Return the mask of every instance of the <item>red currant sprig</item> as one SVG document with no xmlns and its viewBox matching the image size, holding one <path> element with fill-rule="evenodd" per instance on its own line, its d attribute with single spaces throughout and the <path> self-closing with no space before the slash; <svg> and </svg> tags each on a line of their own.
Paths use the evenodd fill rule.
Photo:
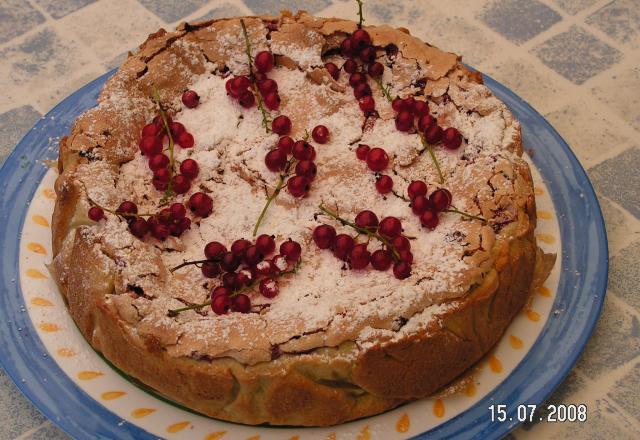
<svg viewBox="0 0 640 440">
<path fill-rule="evenodd" d="M 276 243 L 272 236 L 261 234 L 254 243 L 244 239 L 240 239 L 233 242 L 229 250 L 221 243 L 213 241 L 207 244 L 204 248 L 205 260 L 186 261 L 170 270 L 172 272 L 189 265 L 195 265 L 201 269 L 203 275 L 208 278 L 221 278 L 222 284 L 215 287 L 211 290 L 210 299 L 202 304 L 192 304 L 183 308 L 168 310 L 168 316 L 175 316 L 181 312 L 188 310 L 198 310 L 210 305 L 216 314 L 225 314 L 232 310 L 241 313 L 247 313 L 251 311 L 251 299 L 245 294 L 251 291 L 257 286 L 261 295 L 267 298 L 274 298 L 279 292 L 278 279 L 286 275 L 295 273 L 300 266 L 302 250 L 300 244 L 290 239 L 281 243 L 279 247 L 279 254 L 271 256 L 276 251 Z"/>
<path fill-rule="evenodd" d="M 419 217 L 421 225 L 433 231 L 437 226 L 439 222 L 439 214 L 443 212 L 447 212 L 459 214 L 465 218 L 478 220 L 486 222 L 484 218 L 463 212 L 452 206 L 452 195 L 447 189 L 443 188 L 436 189 L 427 197 L 428 188 L 426 183 L 422 181 L 413 181 L 408 185 L 407 192 L 410 200 L 413 213 Z"/>
<path fill-rule="evenodd" d="M 338 221 L 344 226 L 349 226 L 359 233 L 376 240 L 382 244 L 382 248 L 371 253 L 367 247 L 369 243 L 357 243 L 353 237 L 347 234 L 336 234 L 334 227 L 327 225 L 320 225 L 313 231 L 313 240 L 320 249 L 331 249 L 336 257 L 344 261 L 348 261 L 353 269 L 365 269 L 370 263 L 374 269 L 383 271 L 388 269 L 393 262 L 393 275 L 400 280 L 410 276 L 413 257 L 410 251 L 410 244 L 407 238 L 402 235 L 402 225 L 399 219 L 389 216 L 379 221 L 376 215 L 371 211 L 365 210 L 356 215 L 354 222 L 350 222 L 322 205 L 318 206 L 322 212 Z"/>
</svg>

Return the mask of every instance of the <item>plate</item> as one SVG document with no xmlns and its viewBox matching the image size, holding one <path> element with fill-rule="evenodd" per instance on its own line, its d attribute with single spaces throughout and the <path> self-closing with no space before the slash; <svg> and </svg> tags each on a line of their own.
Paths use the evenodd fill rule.
<svg viewBox="0 0 640 440">
<path fill-rule="evenodd" d="M 6 372 L 38 409 L 69 434 L 77 438 L 202 438 L 207 440 L 241 438 L 351 438 L 361 440 L 373 438 L 500 438 L 517 425 L 517 404 L 540 404 L 562 380 L 577 359 L 597 321 L 606 290 L 608 261 L 606 233 L 598 202 L 586 174 L 569 148 L 551 126 L 532 108 L 507 88 L 485 76 L 485 82 L 510 108 L 522 124 L 524 143 L 531 156 L 540 221 L 536 233 L 543 249 L 558 252 L 558 261 L 544 288 L 535 295 L 531 306 L 516 318 L 499 344 L 482 362 L 463 392 L 420 400 L 380 415 L 330 428 L 280 428 L 254 427 L 221 422 L 195 414 L 158 396 L 121 374 L 96 353 L 84 340 L 70 318 L 45 266 L 50 258 L 50 230 L 48 226 L 55 196 L 52 190 L 56 173 L 46 167 L 44 160 L 56 158 L 58 140 L 83 111 L 95 105 L 97 95 L 112 71 L 93 81 L 64 100 L 34 126 L 7 159 L 0 173 L 4 191 L 0 198 L 0 247 L 4 250 L 0 302 L 0 359 Z M 488 406 L 492 404 L 505 404 L 508 422 L 491 422 Z"/>
</svg>

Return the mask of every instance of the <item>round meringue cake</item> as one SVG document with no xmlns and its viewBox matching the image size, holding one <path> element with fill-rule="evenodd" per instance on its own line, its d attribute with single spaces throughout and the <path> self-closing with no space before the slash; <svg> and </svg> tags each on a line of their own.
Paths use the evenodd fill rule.
<svg viewBox="0 0 640 440">
<path fill-rule="evenodd" d="M 372 415 L 439 391 L 468 370 L 496 344 L 533 289 L 544 281 L 553 257 L 544 255 L 535 244 L 536 211 L 531 174 L 523 155 L 520 126 L 505 105 L 483 85 L 481 75 L 461 65 L 458 55 L 444 52 L 411 36 L 406 29 L 367 25 L 369 61 L 383 64 L 379 76 L 365 77 L 361 91 L 375 101 L 375 111 L 356 97 L 345 67 L 344 42 L 360 28 L 354 21 L 283 12 L 280 16 L 229 18 L 179 26 L 175 32 L 158 31 L 150 36 L 105 85 L 94 108 L 80 116 L 60 145 L 53 230 L 53 273 L 75 322 L 90 344 L 119 369 L 180 404 L 214 418 L 248 424 L 324 426 Z M 248 302 L 217 310 L 212 306 L 190 307 L 211 302 L 212 290 L 223 285 L 223 275 L 206 273 L 202 262 L 206 243 L 219 242 L 228 247 L 240 238 L 255 242 L 254 229 L 280 243 L 300 243 L 300 261 L 278 276 L 275 296 L 259 290 L 255 266 L 241 265 L 253 279 L 242 291 Z M 378 269 L 356 265 L 354 257 L 339 258 L 335 248 L 323 249 L 314 240 L 314 231 L 323 224 L 368 245 L 371 252 L 385 246 L 387 257 L 399 258 L 378 235 L 355 230 L 349 223 L 361 210 L 398 219 L 411 248 L 410 273 Z M 193 158 L 199 170 L 180 193 L 158 189 L 148 156 L 140 152 L 141 133 L 161 109 L 167 121 L 179 122 L 193 137 L 193 146 L 173 146 L 171 167 Z M 264 159 L 281 141 L 273 120 L 285 114 L 291 122 L 289 137 L 313 146 L 315 171 L 301 197 L 294 187 L 282 187 L 283 172 L 273 172 Z M 399 130 L 398 111 L 390 96 L 423 101 L 438 127 L 455 127 L 460 143 L 452 148 L 424 142 L 424 135 L 412 128 Z M 125 200 L 136 203 L 139 218 L 177 203 L 186 206 L 190 225 L 168 236 L 139 232 L 117 207 Z M 446 188 L 451 206 L 437 214 L 437 227 L 416 215 L 406 188 L 412 181 L 425 181 L 429 193 Z M 267 94 L 234 98 L 228 82 L 243 75 L 253 82 L 246 90 L 255 91 L 259 52 L 271 52 L 276 65 L 262 69 L 277 85 L 277 102 L 268 103 Z M 384 149 L 389 162 L 382 172 L 355 153 L 363 145 Z M 212 206 L 205 214 L 193 208 L 193 194 L 205 193 Z M 393 189 L 381 188 L 381 174 L 391 178 Z M 318 140 L 313 127 L 327 127 Z M 195 92 L 196 101 L 185 99 L 185 91 Z M 167 154 L 168 135 L 164 135 L 163 151 Z M 267 198 L 273 198 L 260 221 Z M 87 214 L 97 206 L 103 215 Z"/>
</svg>

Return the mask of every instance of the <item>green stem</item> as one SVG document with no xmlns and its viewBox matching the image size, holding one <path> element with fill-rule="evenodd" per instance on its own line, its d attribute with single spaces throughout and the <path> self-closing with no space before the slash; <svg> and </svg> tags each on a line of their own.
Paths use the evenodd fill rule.
<svg viewBox="0 0 640 440">
<path fill-rule="evenodd" d="M 400 194 L 394 190 L 390 191 L 398 198 L 406 202 L 410 202 L 410 200 L 401 194 Z"/>
<path fill-rule="evenodd" d="M 330 210 L 321 204 L 318 208 L 324 213 L 340 222 L 342 225 L 349 226 L 360 233 L 365 234 L 371 238 L 375 238 L 386 246 L 392 252 L 392 256 L 396 261 L 400 261 L 400 256 L 398 252 L 392 244 L 384 237 L 377 233 L 372 232 L 366 228 L 362 228 L 351 222 L 342 218 L 336 213 Z"/>
<path fill-rule="evenodd" d="M 259 228 L 264 218 L 269 207 L 272 202 L 279 194 L 284 186 L 286 178 L 289 177 L 289 171 L 294 163 L 296 159 L 291 158 L 288 162 L 283 173 L 280 174 L 278 183 L 272 194 L 268 197 L 264 206 L 257 220 L 252 233 L 254 237 L 256 236 Z"/>
<path fill-rule="evenodd" d="M 459 210 L 456 208 L 452 206 L 451 208 L 444 210 L 444 212 L 453 213 L 455 213 L 469 219 L 478 220 L 484 223 L 487 223 L 487 220 L 479 216 L 475 216 Z"/>
<path fill-rule="evenodd" d="M 219 263 L 221 261 L 218 259 L 202 259 L 204 260 L 199 260 L 185 261 L 177 266 L 174 267 L 170 269 L 171 274 L 172 273 L 177 270 L 183 267 L 190 265 L 195 265 L 204 263 L 211 262 Z"/>
<path fill-rule="evenodd" d="M 362 28 L 362 25 L 365 20 L 364 21 L 363 14 L 363 1 L 361 0 L 356 0 L 358 5 L 358 13 L 359 17 L 358 28 Z"/>
<path fill-rule="evenodd" d="M 155 215 L 150 213 L 138 213 L 134 214 L 126 213 L 120 213 L 115 210 L 110 209 L 103 206 L 93 200 L 87 193 L 85 187 L 85 192 L 88 202 L 89 200 L 90 205 L 95 206 L 101 209 L 106 212 L 110 213 L 114 215 L 127 218 L 128 217 L 132 218 L 141 217 L 151 217 Z"/>
<path fill-rule="evenodd" d="M 265 109 L 263 100 L 255 80 L 255 75 L 253 69 L 253 58 L 251 54 L 251 47 L 247 29 L 244 20 L 240 20 L 245 42 L 245 49 L 248 60 L 249 71 L 252 84 L 252 90 L 256 99 L 258 107 L 262 115 L 262 124 L 268 134 L 271 132 L 269 114 Z"/>
<path fill-rule="evenodd" d="M 385 87 L 381 77 L 375 77 L 374 79 L 380 88 L 382 90 L 383 94 L 389 102 L 393 102 L 393 98 L 390 94 L 389 90 Z"/>
<path fill-rule="evenodd" d="M 443 184 L 445 180 L 444 178 L 438 161 L 433 150 L 432 145 L 428 144 L 423 134 L 419 130 L 418 133 L 424 148 L 418 153 L 421 154 L 425 151 L 429 152 L 430 157 L 436 168 L 439 178 L 439 183 Z"/>
<path fill-rule="evenodd" d="M 176 309 L 168 309 L 168 317 L 175 317 L 180 313 L 184 311 L 193 310 L 198 310 L 211 305 L 212 301 L 211 299 L 203 303 L 197 304 L 191 304 L 188 306 Z M 258 282 L 256 280 L 248 285 L 232 293 L 229 297 L 232 298 L 237 296 L 245 292 L 253 289 Z M 298 261 L 292 270 L 283 272 L 273 278 L 277 279 L 287 275 L 296 273 L 299 269 L 302 261 Z"/>
</svg>

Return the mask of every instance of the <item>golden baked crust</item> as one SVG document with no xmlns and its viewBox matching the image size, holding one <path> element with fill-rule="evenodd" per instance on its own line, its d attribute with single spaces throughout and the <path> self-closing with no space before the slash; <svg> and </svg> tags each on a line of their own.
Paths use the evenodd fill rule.
<svg viewBox="0 0 640 440">
<path fill-rule="evenodd" d="M 117 367 L 174 400 L 211 417 L 242 423 L 309 426 L 330 425 L 386 411 L 408 400 L 432 395 L 465 371 L 493 347 L 515 315 L 524 306 L 535 281 L 540 282 L 548 265 L 535 243 L 535 203 L 531 176 L 523 155 L 519 125 L 504 106 L 482 86 L 482 77 L 461 65 L 457 56 L 430 46 L 402 31 L 385 26 L 367 27 L 375 45 L 397 44 L 404 62 L 394 65 L 394 79 L 402 93 L 410 93 L 414 87 L 409 66 L 427 80 L 424 94 L 444 108 L 438 119 L 445 125 L 466 112 L 493 119 L 501 126 L 500 146 L 507 157 L 492 157 L 487 165 L 474 170 L 477 180 L 450 164 L 450 183 L 475 202 L 474 212 L 489 220 L 489 225 L 464 224 L 464 261 L 471 269 L 462 274 L 455 290 L 443 292 L 403 310 L 401 325 L 386 315 L 353 328 L 325 326 L 313 334 L 302 328 L 287 333 L 277 345 L 251 332 L 253 344 L 216 341 L 226 347 L 217 351 L 190 334 L 175 329 L 185 321 L 160 320 L 150 324 L 141 306 L 159 298 L 134 295 L 122 287 L 130 277 L 119 253 L 125 247 L 129 261 L 145 258 L 148 271 L 137 277 L 146 292 L 158 286 L 176 282 L 168 272 L 162 248 L 137 241 L 114 246 L 87 218 L 87 192 L 99 191 L 105 180 L 117 181 L 122 165 L 132 161 L 137 152 L 137 134 L 153 114 L 154 104 L 149 98 L 153 84 L 159 89 L 163 103 L 174 113 L 179 111 L 176 100 L 196 75 L 204 74 L 211 62 L 226 66 L 240 74 L 245 67 L 228 54 L 243 41 L 227 37 L 238 32 L 239 18 L 180 25 L 175 32 L 158 31 L 130 55 L 99 96 L 100 106 L 83 114 L 60 144 L 59 175 L 55 188 L 58 196 L 53 218 L 53 273 L 73 317 L 87 340 Z M 338 46 L 345 33 L 356 29 L 353 21 L 317 18 L 302 12 L 294 16 L 286 12 L 277 17 L 244 17 L 254 49 L 283 46 L 280 65 L 304 70 L 308 79 L 340 93 L 345 88 L 310 61 Z M 414 172 L 433 178 L 433 172 L 416 166 L 416 152 L 394 157 L 395 172 L 410 179 Z M 290 112 L 295 135 L 301 136 L 310 124 L 308 111 Z M 298 58 L 287 44 L 292 42 L 317 51 Z M 105 192 L 101 203 L 114 207 L 119 201 L 117 192 Z M 256 322 L 238 320 L 238 326 L 255 332 Z M 354 171 L 338 169 L 335 173 L 348 175 Z M 268 30 L 266 23 L 276 23 L 277 30 Z M 381 110 L 381 120 L 393 117 Z M 199 319 L 191 312 L 184 320 Z M 485 186 L 476 188 L 478 180 L 484 180 Z M 258 186 L 251 176 L 242 177 Z"/>
</svg>

